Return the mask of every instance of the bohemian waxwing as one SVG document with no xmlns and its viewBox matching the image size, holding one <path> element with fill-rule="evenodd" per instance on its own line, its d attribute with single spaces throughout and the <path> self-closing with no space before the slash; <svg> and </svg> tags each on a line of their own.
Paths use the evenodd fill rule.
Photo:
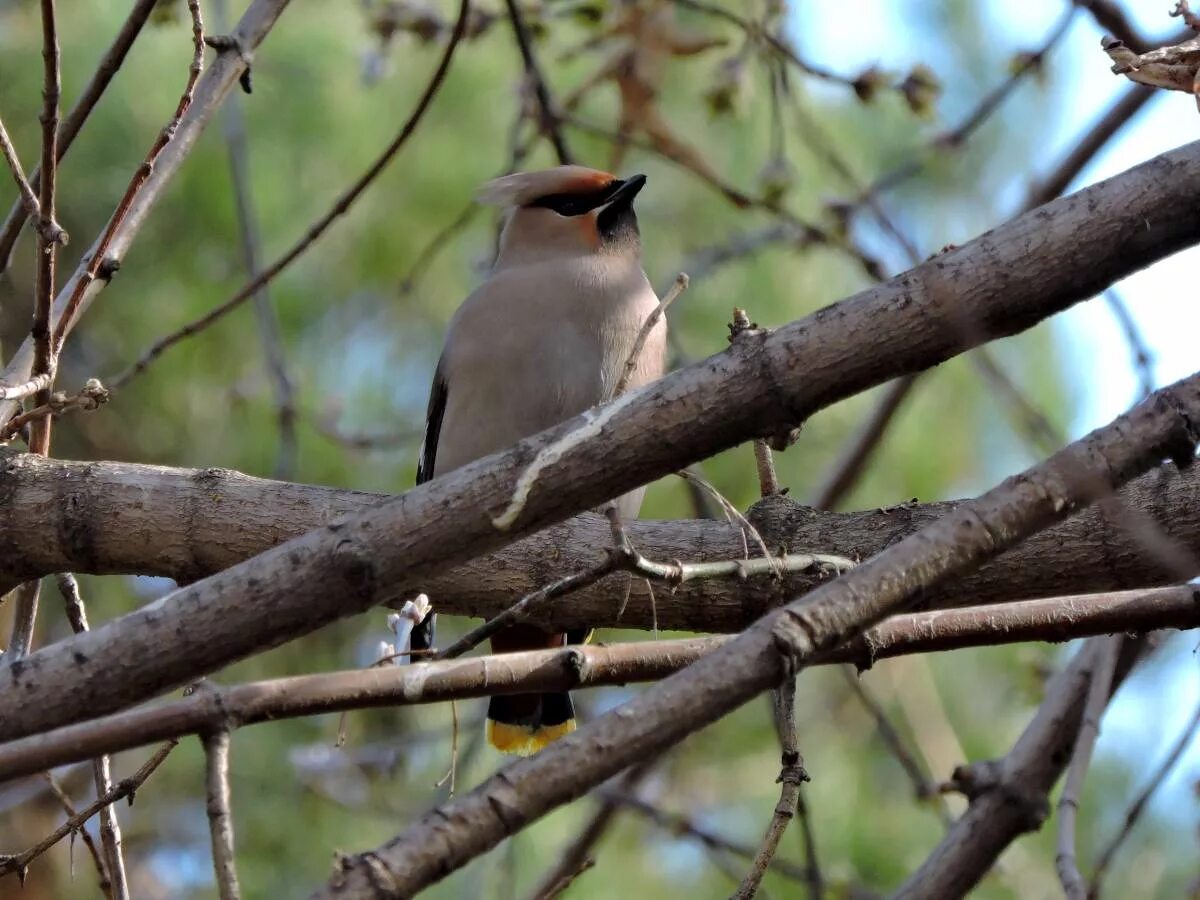
<svg viewBox="0 0 1200 900">
<path fill-rule="evenodd" d="M 563 166 L 542 171 L 505 175 L 486 184 L 477 197 L 482 203 L 508 208 L 496 259 L 484 283 L 465 300 L 451 320 L 433 382 L 417 477 L 418 484 L 510 446 L 612 398 L 638 335 L 659 301 L 642 268 L 640 234 L 632 202 L 647 180 L 640 174 L 623 181 L 610 174 L 578 166 Z M 488 709 L 488 741 L 502 751 L 527 756 L 576 727 L 569 693 L 493 696 Z M 529 624 L 506 628 L 491 639 L 497 652 L 555 647 L 586 640 L 587 633 L 548 634 Z M 628 386 L 633 389 L 661 377 L 665 367 L 666 322 L 661 318 L 647 338 Z M 620 497 L 618 508 L 625 519 L 638 515 L 643 489 Z"/>
</svg>

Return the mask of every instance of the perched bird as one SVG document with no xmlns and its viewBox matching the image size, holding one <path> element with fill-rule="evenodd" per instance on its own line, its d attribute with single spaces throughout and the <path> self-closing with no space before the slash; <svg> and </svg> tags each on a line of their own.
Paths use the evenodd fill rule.
<svg viewBox="0 0 1200 900">
<path fill-rule="evenodd" d="M 508 208 L 496 259 L 485 281 L 465 300 L 452 319 L 433 381 L 416 482 L 421 483 L 505 448 L 612 398 L 642 327 L 659 302 L 642 268 L 640 232 L 632 203 L 647 179 L 642 174 L 623 180 L 604 172 L 571 165 L 504 176 L 485 184 L 478 196 L 479 202 Z M 526 756 L 576 728 L 572 703 L 565 693 L 497 696 L 490 700 L 487 725 L 489 742 L 502 751 Z M 520 624 L 494 635 L 491 647 L 499 652 L 557 647 L 586 640 L 588 633 L 548 634 L 533 626 Z M 632 389 L 658 378 L 664 370 L 666 326 L 661 318 L 647 337 L 628 385 Z M 617 501 L 622 518 L 635 517 L 641 504 L 642 489 Z"/>
</svg>

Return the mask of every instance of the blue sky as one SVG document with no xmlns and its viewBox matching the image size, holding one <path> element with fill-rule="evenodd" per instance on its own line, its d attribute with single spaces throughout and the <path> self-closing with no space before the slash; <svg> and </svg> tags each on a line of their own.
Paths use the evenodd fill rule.
<svg viewBox="0 0 1200 900">
<path fill-rule="evenodd" d="M 1141 772 L 1161 758 L 1200 701 L 1195 631 L 1174 637 L 1161 662 L 1136 675 L 1114 702 L 1105 719 L 1097 756 L 1111 754 L 1142 761 Z M 804 4 L 803 26 L 794 37 L 808 59 L 851 74 L 874 62 L 901 71 L 923 60 L 938 68 L 923 35 L 912 28 L 916 4 L 882 0 L 862 0 L 849 22 L 844 4 Z M 1076 374 L 1078 403 L 1070 418 L 1071 436 L 1079 436 L 1121 414 L 1139 395 L 1139 382 L 1123 332 L 1103 298 L 1078 305 L 1054 321 L 1070 369 Z M 1195 274 L 1200 268 L 1200 248 L 1192 248 L 1132 276 L 1117 285 L 1153 357 L 1155 386 L 1167 384 L 1200 369 L 1197 340 L 1200 330 Z M 1054 87 L 1063 97 L 1054 120 L 1036 123 L 1042 142 L 1030 180 L 1050 169 L 1077 137 L 1104 112 L 1127 84 L 1109 72 L 1109 61 L 1100 48 L 1101 29 L 1081 10 L 1050 66 Z M 1200 115 L 1191 96 L 1163 91 L 1102 151 L 1071 186 L 1072 191 L 1115 174 L 1200 137 Z M 1014 52 L 1036 48 L 1067 9 L 1068 3 L 1031 0 L 995 1 L 985 7 L 997 41 Z M 1156 797 L 1155 810 L 1193 820 L 1196 810 L 1187 787 L 1200 769 L 1200 747 L 1194 747 Z M 1167 0 L 1130 0 L 1122 4 L 1142 33 L 1149 37 L 1178 31 L 1180 20 L 1167 17 Z"/>
</svg>

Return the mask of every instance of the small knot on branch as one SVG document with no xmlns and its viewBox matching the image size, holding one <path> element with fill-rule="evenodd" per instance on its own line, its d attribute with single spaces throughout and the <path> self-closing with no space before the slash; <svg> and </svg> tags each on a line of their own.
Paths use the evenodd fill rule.
<svg viewBox="0 0 1200 900">
<path fill-rule="evenodd" d="M 206 35 L 203 42 L 219 54 L 236 53 L 246 67 L 239 77 L 239 83 L 245 94 L 252 94 L 252 78 L 251 73 L 253 56 L 244 43 L 235 33 L 225 35 Z"/>
<path fill-rule="evenodd" d="M 802 763 L 797 762 L 790 764 L 785 764 L 781 769 L 780 774 L 776 780 L 776 783 L 798 786 L 804 783 L 811 782 L 811 779 Z"/>
<path fill-rule="evenodd" d="M 69 235 L 54 219 L 39 218 L 36 225 L 36 229 L 47 245 L 47 252 L 53 245 L 67 246 L 69 242 Z"/>
</svg>

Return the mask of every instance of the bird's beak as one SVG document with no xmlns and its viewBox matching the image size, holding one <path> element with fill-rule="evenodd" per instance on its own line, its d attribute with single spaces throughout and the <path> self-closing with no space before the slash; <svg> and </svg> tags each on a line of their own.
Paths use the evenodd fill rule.
<svg viewBox="0 0 1200 900">
<path fill-rule="evenodd" d="M 623 181 L 615 182 L 613 190 L 605 200 L 605 204 L 610 207 L 630 207 L 634 199 L 648 180 L 644 174 L 637 174 Z"/>
</svg>

